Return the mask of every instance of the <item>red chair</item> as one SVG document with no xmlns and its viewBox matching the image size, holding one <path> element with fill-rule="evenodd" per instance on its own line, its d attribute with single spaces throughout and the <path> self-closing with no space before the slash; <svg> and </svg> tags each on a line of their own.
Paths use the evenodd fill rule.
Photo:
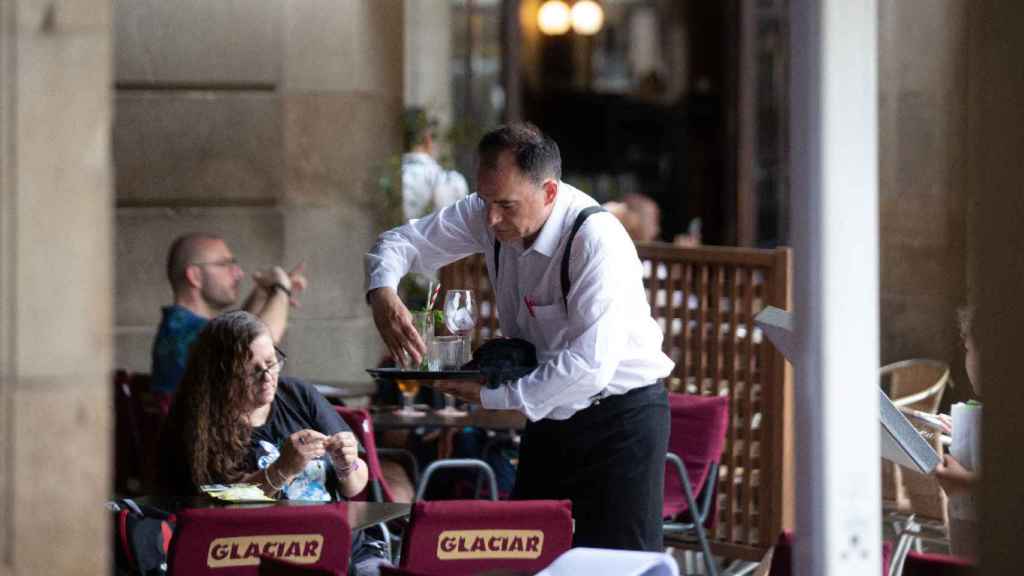
<svg viewBox="0 0 1024 576">
<path fill-rule="evenodd" d="M 506 571 L 533 573 L 542 569 L 572 546 L 572 518 L 570 501 L 525 501 L 451 500 L 447 501 L 420 501 L 413 505 L 408 528 L 403 542 L 400 568 L 415 573 L 456 576 L 477 574 L 484 571 L 499 569 Z"/>
<path fill-rule="evenodd" d="M 717 482 L 718 465 L 724 446 L 728 423 L 728 397 L 678 394 L 669 394 L 671 428 L 666 463 L 663 510 L 665 536 L 688 534 L 695 535 L 700 544 L 708 574 L 717 574 L 705 531 L 714 527 L 714 495 Z M 698 504 L 695 494 L 701 495 Z"/>
<path fill-rule="evenodd" d="M 156 487 L 158 470 L 158 446 L 160 429 L 169 411 L 171 397 L 151 391 L 149 374 L 142 373 L 131 373 L 124 370 L 117 370 L 114 375 L 115 451 L 114 469 L 115 493 L 125 495 L 137 495 L 150 492 Z"/>
<path fill-rule="evenodd" d="M 971 561 L 965 558 L 943 554 L 923 553 L 912 551 L 907 553 L 903 566 L 902 575 L 907 576 L 966 576 L 973 573 L 974 565 Z"/>
<path fill-rule="evenodd" d="M 343 576 L 342 573 L 327 569 L 314 567 L 310 567 L 300 564 L 267 556 L 263 556 L 260 560 L 259 568 L 258 572 L 259 576 Z"/>
<path fill-rule="evenodd" d="M 347 571 L 351 549 L 351 535 L 344 502 L 318 505 L 267 506 L 255 508 L 218 508 L 186 509 L 176 514 L 177 521 L 168 556 L 170 575 L 257 576 L 262 556 L 270 556 L 307 567 L 342 575 Z"/>
<path fill-rule="evenodd" d="M 334 406 L 337 412 L 351 429 L 365 451 L 365 459 L 368 467 L 369 481 L 366 489 L 351 499 L 356 500 L 370 500 L 380 502 L 395 502 L 395 497 L 383 474 L 379 459 L 379 451 L 376 445 L 371 416 L 367 410 L 360 408 L 351 408 L 339 406 Z M 415 458 L 409 454 L 408 458 L 412 459 L 413 476 L 412 480 L 415 485 L 416 479 Z M 394 452 L 408 454 L 408 452 L 398 450 Z"/>
</svg>

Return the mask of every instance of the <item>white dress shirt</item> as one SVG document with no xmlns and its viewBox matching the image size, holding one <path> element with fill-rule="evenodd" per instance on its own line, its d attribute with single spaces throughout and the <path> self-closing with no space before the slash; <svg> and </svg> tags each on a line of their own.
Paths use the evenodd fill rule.
<svg viewBox="0 0 1024 576">
<path fill-rule="evenodd" d="M 661 351 L 662 331 L 651 315 L 642 280 L 643 269 L 633 242 L 617 219 L 609 213 L 592 214 L 579 230 L 572 246 L 567 310 L 562 300 L 561 260 L 575 218 L 582 209 L 596 204 L 592 198 L 565 183 L 560 183 L 553 210 L 531 246 L 525 250 L 522 241 L 502 242 L 498 280 L 494 280 L 494 234 L 486 225 L 486 203 L 475 194 L 435 213 L 384 233 L 366 258 L 368 291 L 382 286 L 394 288 L 407 272 L 429 273 L 446 264 L 475 253 L 483 253 L 496 295 L 500 326 L 504 336 L 524 338 L 536 346 L 539 368 L 518 380 L 497 389 L 481 389 L 482 406 L 493 409 L 518 409 L 533 421 L 545 418 L 562 420 L 589 406 L 596 398 L 616 395 L 650 384 L 669 374 L 675 364 Z"/>
<path fill-rule="evenodd" d="M 426 153 L 412 152 L 403 155 L 402 160 L 403 212 L 406 219 L 420 218 L 428 213 L 457 202 L 468 195 L 468 186 L 466 180 L 459 172 L 445 169 Z"/>
</svg>

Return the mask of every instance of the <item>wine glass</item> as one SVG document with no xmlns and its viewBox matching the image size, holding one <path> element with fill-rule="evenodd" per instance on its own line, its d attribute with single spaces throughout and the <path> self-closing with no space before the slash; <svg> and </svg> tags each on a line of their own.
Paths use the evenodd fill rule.
<svg viewBox="0 0 1024 576">
<path fill-rule="evenodd" d="M 460 351 L 459 356 L 461 365 L 469 362 L 471 358 L 471 335 L 476 325 L 476 316 L 472 291 L 463 289 L 455 289 L 446 291 L 444 308 L 446 325 L 449 331 L 459 337 L 460 345 Z M 454 399 L 450 394 L 445 394 L 445 407 L 437 413 L 453 416 L 466 414 L 464 412 L 456 409 Z"/>
<path fill-rule="evenodd" d="M 425 412 L 416 409 L 413 404 L 415 397 L 418 393 L 420 388 L 420 381 L 411 379 L 397 379 L 397 384 L 402 397 L 402 407 L 394 413 L 402 416 L 413 417 L 425 416 Z"/>
</svg>

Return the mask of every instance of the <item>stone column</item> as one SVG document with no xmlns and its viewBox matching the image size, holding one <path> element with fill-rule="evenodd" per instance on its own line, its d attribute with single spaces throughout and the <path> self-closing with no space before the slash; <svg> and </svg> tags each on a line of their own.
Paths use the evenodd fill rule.
<svg viewBox="0 0 1024 576">
<path fill-rule="evenodd" d="M 101 505 L 110 495 L 111 443 L 112 268 L 111 171 L 110 151 L 112 14 L 110 0 L 84 0 L 72 3 L 6 0 L 0 2 L 0 328 L 0 575 L 68 574 L 98 575 L 109 571 L 109 515 Z"/>
<path fill-rule="evenodd" d="M 383 348 L 364 300 L 363 256 L 380 232 L 377 213 L 383 199 L 376 179 L 392 159 L 397 163 L 401 150 L 400 121 L 403 93 L 403 0 L 318 0 L 287 4 L 284 16 L 283 78 L 280 89 L 283 129 L 284 182 L 281 198 L 284 235 L 282 256 L 288 262 L 304 259 L 315 284 L 290 326 L 288 344 L 303 375 L 319 381 L 368 381 L 364 368 L 377 365 Z"/>
</svg>

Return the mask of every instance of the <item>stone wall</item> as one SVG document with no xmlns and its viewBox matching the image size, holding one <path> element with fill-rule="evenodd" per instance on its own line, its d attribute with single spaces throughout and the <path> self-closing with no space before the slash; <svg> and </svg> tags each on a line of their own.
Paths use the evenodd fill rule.
<svg viewBox="0 0 1024 576">
<path fill-rule="evenodd" d="M 110 0 L 81 0 L 74 2 L 0 0 L 0 575 L 99 574 L 108 573 L 110 520 L 101 503 L 109 497 L 112 426 L 110 391 L 112 304 L 112 211 L 110 139 L 112 45 Z"/>
<path fill-rule="evenodd" d="M 280 263 L 288 267 L 303 260 L 311 283 L 299 309 L 293 309 L 285 342 L 292 374 L 326 382 L 367 381 L 363 368 L 376 362 L 381 349 L 363 300 L 362 255 L 374 239 L 374 168 L 400 150 L 399 116 L 403 91 L 403 0 L 302 1 L 194 0 L 169 3 L 159 0 L 116 0 L 115 5 L 116 69 L 114 148 L 116 163 L 116 366 L 148 372 L 149 351 L 161 309 L 172 297 L 163 272 L 166 250 L 173 238 L 186 231 L 205 230 L 223 234 L 247 271 Z"/>
<path fill-rule="evenodd" d="M 966 301 L 966 223 L 965 158 L 967 49 L 966 0 L 879 0 L 879 161 L 881 361 L 887 363 L 914 357 L 930 357 L 950 363 L 958 386 L 947 393 L 947 398 L 962 399 L 969 389 L 962 366 L 962 349 L 955 320 L 955 308 Z"/>
</svg>

